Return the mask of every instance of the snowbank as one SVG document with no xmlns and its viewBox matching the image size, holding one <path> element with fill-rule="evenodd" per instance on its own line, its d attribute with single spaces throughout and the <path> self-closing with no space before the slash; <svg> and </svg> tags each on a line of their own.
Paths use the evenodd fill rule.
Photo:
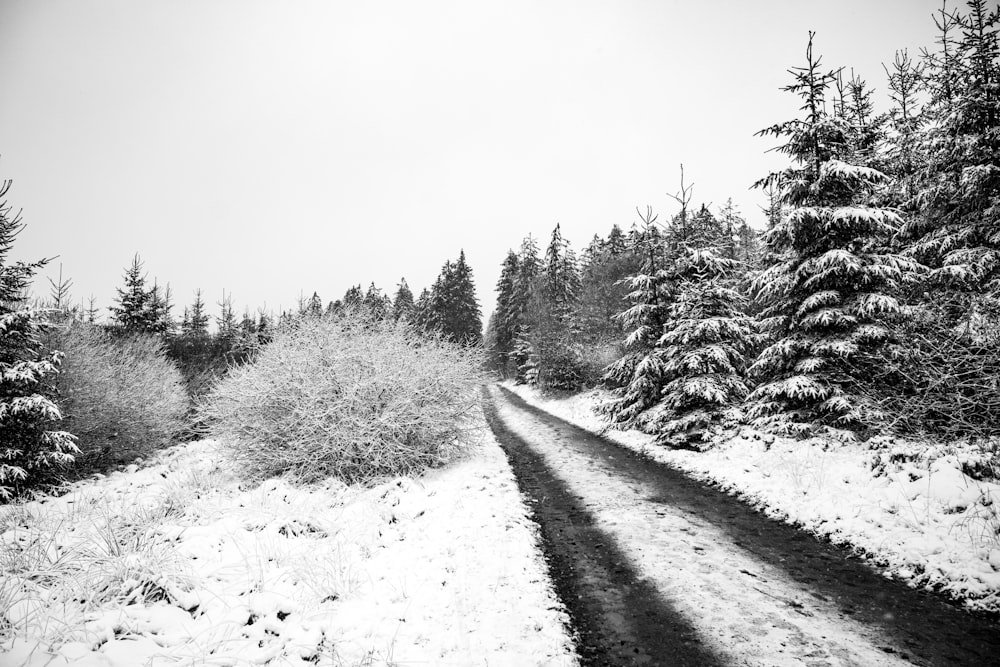
<svg viewBox="0 0 1000 667">
<path fill-rule="evenodd" d="M 939 446 L 930 449 L 888 439 L 880 440 L 878 450 L 870 445 L 848 445 L 815 439 L 800 442 L 746 430 L 729 436 L 707 452 L 674 451 L 654 445 L 652 437 L 637 431 L 612 431 L 592 409 L 611 395 L 600 390 L 559 398 L 546 397 L 530 387 L 505 384 L 530 403 L 586 429 L 600 433 L 622 445 L 680 469 L 740 497 L 767 514 L 796 525 L 839 544 L 846 544 L 910 585 L 942 591 L 975 610 L 1000 612 L 1000 485 L 973 479 L 962 472 L 975 452 L 968 448 Z"/>
<path fill-rule="evenodd" d="M 79 483 L 65 496 L 0 508 L 0 547 L 3 551 L 0 609 L 7 621 L 0 628 L 0 663 L 26 665 L 102 665 L 128 667 L 147 664 L 274 665 L 484 664 L 495 665 L 577 665 L 566 629 L 566 616 L 550 587 L 535 532 L 502 452 L 485 430 L 479 448 L 466 460 L 416 479 L 399 478 L 366 488 L 335 483 L 298 487 L 277 479 L 246 489 L 222 467 L 220 454 L 210 440 L 178 446 L 164 452 L 150 465 Z"/>
</svg>

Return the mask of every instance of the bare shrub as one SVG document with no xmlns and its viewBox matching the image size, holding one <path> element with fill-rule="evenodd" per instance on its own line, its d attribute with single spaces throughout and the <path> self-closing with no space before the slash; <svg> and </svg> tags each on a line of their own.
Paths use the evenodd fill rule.
<svg viewBox="0 0 1000 667">
<path fill-rule="evenodd" d="M 281 332 L 250 363 L 232 368 L 199 409 L 212 435 L 224 445 L 245 475 L 254 480 L 287 473 L 305 482 L 332 476 L 351 483 L 386 475 L 410 474 L 448 462 L 469 443 L 478 404 L 476 385 L 483 381 L 480 349 L 463 347 L 419 333 L 402 322 L 376 321 L 357 311 L 338 316 L 302 319 Z"/>
<path fill-rule="evenodd" d="M 968 329 L 951 326 L 933 308 L 916 311 L 914 319 L 904 325 L 899 333 L 901 344 L 892 349 L 892 354 L 878 359 L 877 371 L 864 376 L 859 392 L 867 397 L 869 403 L 882 417 L 883 424 L 891 431 L 908 435 L 979 439 L 986 440 L 1000 435 L 1000 343 L 973 336 Z"/>
<path fill-rule="evenodd" d="M 179 370 L 166 356 L 159 340 L 151 335 L 113 336 L 96 326 L 77 321 L 70 321 L 54 326 L 48 335 L 48 345 L 64 352 L 64 359 L 54 383 L 57 391 L 57 403 L 62 411 L 66 428 L 77 436 L 82 455 L 77 456 L 77 467 L 85 470 L 102 468 L 146 456 L 169 443 L 184 426 L 184 418 L 189 402 Z"/>
</svg>

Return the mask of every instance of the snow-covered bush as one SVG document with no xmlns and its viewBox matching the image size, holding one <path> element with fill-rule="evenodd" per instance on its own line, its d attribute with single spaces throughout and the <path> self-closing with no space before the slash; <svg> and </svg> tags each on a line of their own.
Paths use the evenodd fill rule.
<svg viewBox="0 0 1000 667">
<path fill-rule="evenodd" d="M 57 393 L 57 401 L 69 430 L 78 436 L 81 453 L 77 462 L 83 469 L 99 469 L 142 457 L 167 444 L 184 427 L 185 413 L 189 404 L 182 377 L 174 363 L 167 359 L 159 339 L 151 335 L 113 336 L 97 326 L 77 321 L 70 321 L 53 326 L 47 337 L 48 345 L 63 352 L 64 360 L 54 383 Z"/>
<path fill-rule="evenodd" d="M 253 480 L 286 473 L 306 482 L 333 476 L 353 483 L 384 475 L 411 474 L 449 461 L 472 440 L 467 437 L 476 426 L 474 416 L 478 406 L 477 385 L 483 381 L 479 349 L 457 346 L 438 337 L 423 335 L 404 323 L 387 320 L 376 321 L 359 312 L 302 320 L 278 333 L 252 363 L 233 368 L 199 408 L 212 436 L 221 441 L 244 474 Z"/>
</svg>

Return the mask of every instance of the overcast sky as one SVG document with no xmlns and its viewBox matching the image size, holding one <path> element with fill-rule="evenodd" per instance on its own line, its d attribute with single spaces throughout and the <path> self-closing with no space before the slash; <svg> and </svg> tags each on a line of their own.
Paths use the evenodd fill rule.
<svg viewBox="0 0 1000 667">
<path fill-rule="evenodd" d="M 17 260 L 57 256 L 46 273 L 55 277 L 60 262 L 78 301 L 93 294 L 102 309 L 110 305 L 132 255 L 139 252 L 150 277 L 173 286 L 177 316 L 199 286 L 211 303 L 230 291 L 237 307 L 291 308 L 300 292 L 333 300 L 353 284 L 374 282 L 391 294 L 402 276 L 417 294 L 464 248 L 474 273 L 486 323 L 502 258 L 530 232 L 544 244 L 557 221 L 576 249 L 617 223 L 627 228 L 636 219 L 635 207 L 649 204 L 664 217 L 674 214 L 680 162 L 694 185 L 694 199 L 718 206 L 731 196 L 751 223 L 762 226 L 762 196 L 748 186 L 784 161 L 754 131 L 797 114 L 797 100 L 777 89 L 790 81 L 786 69 L 802 64 L 808 29 L 817 31 L 816 47 L 825 65 L 855 67 L 884 96 L 883 62 L 891 62 L 895 49 L 931 45 L 939 0 L 581 1 L 426 1 L 0 0 L 0 177 L 15 181 L 7 198 L 28 224 L 14 248 Z M 35 292 L 47 293 L 49 283 L 40 276 Z"/>
</svg>

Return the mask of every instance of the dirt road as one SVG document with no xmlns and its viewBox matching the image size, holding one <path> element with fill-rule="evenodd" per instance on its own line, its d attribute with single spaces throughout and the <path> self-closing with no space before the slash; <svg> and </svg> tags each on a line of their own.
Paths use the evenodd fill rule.
<svg viewBox="0 0 1000 667">
<path fill-rule="evenodd" d="M 760 514 L 727 495 L 666 466 L 651 461 L 529 405 L 500 386 L 484 388 L 484 406 L 490 426 L 507 453 L 525 495 L 533 505 L 556 586 L 572 617 L 584 665 L 808 665 L 814 667 L 841 665 L 1000 665 L 1000 625 L 995 620 L 974 616 L 933 596 L 890 580 L 838 548 Z"/>
</svg>

